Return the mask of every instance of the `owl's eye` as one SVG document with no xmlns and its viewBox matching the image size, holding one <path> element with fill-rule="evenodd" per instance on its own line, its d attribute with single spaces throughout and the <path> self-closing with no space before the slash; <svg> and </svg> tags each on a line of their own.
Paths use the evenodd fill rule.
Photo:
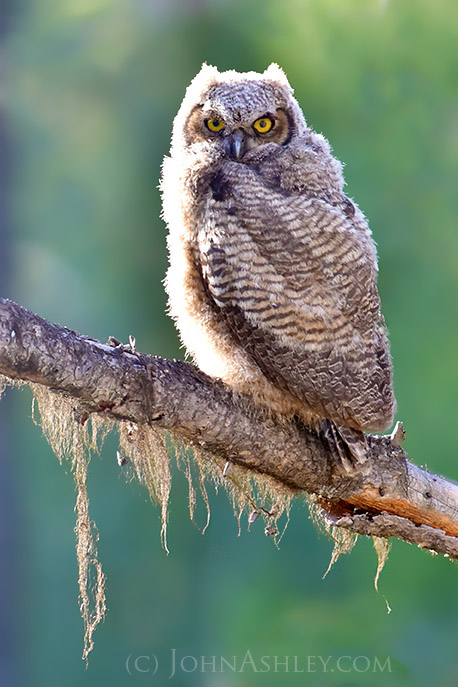
<svg viewBox="0 0 458 687">
<path fill-rule="evenodd" d="M 258 119 L 253 123 L 253 128 L 259 133 L 265 133 L 269 132 L 272 128 L 274 123 L 270 117 L 265 116 Z"/>
<path fill-rule="evenodd" d="M 205 123 L 208 129 L 213 132 L 218 132 L 222 130 L 225 126 L 225 122 L 221 119 L 217 118 L 210 118 L 212 119 L 207 119 Z"/>
</svg>

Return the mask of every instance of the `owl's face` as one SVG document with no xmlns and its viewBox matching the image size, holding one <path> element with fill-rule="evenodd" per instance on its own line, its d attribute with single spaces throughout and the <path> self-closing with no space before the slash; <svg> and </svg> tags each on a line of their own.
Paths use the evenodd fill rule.
<svg viewBox="0 0 458 687">
<path fill-rule="evenodd" d="M 277 65 L 272 65 L 262 74 L 255 73 L 219 72 L 215 67 L 204 66 L 189 88 L 175 123 L 172 149 L 179 146 L 180 152 L 191 150 L 196 152 L 200 149 L 214 152 L 217 156 L 244 163 L 253 158 L 252 152 L 267 144 L 282 146 L 288 144 L 292 137 L 306 128 L 302 113 L 295 100 L 285 75 Z"/>
<path fill-rule="evenodd" d="M 281 108 L 270 108 L 264 111 L 255 109 L 246 117 L 242 117 L 241 113 L 237 110 L 229 114 L 225 108 L 219 106 L 218 100 L 211 99 L 207 106 L 203 105 L 196 106 L 187 122 L 186 134 L 188 142 L 192 145 L 199 142 L 209 142 L 225 156 L 237 161 L 242 161 L 247 153 L 266 143 L 274 143 L 278 145 L 283 145 L 289 142 L 292 134 L 293 124 L 287 112 Z"/>
</svg>

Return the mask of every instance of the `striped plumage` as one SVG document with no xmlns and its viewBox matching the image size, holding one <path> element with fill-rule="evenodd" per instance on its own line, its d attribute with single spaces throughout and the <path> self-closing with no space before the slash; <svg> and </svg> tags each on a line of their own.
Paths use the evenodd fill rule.
<svg viewBox="0 0 458 687">
<path fill-rule="evenodd" d="M 283 72 L 274 64 L 264 74 L 220 72 L 205 65 L 189 88 L 174 124 L 171 154 L 164 162 L 162 186 L 165 218 L 169 227 L 170 265 L 166 281 L 171 311 L 186 347 L 202 369 L 274 411 L 288 416 L 297 415 L 311 425 L 324 418 L 351 429 L 380 431 L 392 424 L 395 407 L 390 353 L 377 290 L 377 264 L 375 247 L 365 219 L 358 207 L 344 195 L 341 165 L 331 154 L 328 142 L 308 128 Z M 259 127 L 270 128 L 269 133 L 259 132 L 254 123 L 261 121 Z"/>
</svg>

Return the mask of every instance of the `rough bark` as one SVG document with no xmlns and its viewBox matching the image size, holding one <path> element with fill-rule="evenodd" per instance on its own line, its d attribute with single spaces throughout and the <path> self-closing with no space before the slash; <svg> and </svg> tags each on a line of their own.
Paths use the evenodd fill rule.
<svg viewBox="0 0 458 687">
<path fill-rule="evenodd" d="M 104 344 L 47 321 L 6 299 L 0 299 L 0 373 L 12 379 L 37 383 L 75 398 L 81 422 L 92 413 L 101 413 L 113 418 L 153 424 L 171 431 L 186 442 L 257 472 L 267 474 L 291 488 L 315 494 L 329 522 L 355 532 L 388 538 L 392 536 L 458 559 L 458 485 L 412 464 L 401 446 L 403 433 L 400 427 L 390 436 L 367 435 L 367 457 L 364 463 L 354 465 L 350 471 L 339 462 L 325 435 L 293 422 L 287 422 L 272 416 L 190 364 L 132 352 L 125 347 Z"/>
</svg>

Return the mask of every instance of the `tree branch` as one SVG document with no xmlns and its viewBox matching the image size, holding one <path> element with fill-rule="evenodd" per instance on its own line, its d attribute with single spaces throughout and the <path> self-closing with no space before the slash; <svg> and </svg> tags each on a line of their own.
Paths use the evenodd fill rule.
<svg viewBox="0 0 458 687">
<path fill-rule="evenodd" d="M 0 373 L 12 379 L 38 383 L 77 399 L 79 418 L 82 422 L 92 413 L 104 414 L 114 419 L 153 424 L 173 432 L 187 443 L 262 474 L 267 474 L 288 487 L 315 494 L 328 522 L 354 532 L 384 537 L 392 536 L 458 559 L 458 485 L 411 464 L 401 446 L 402 431 L 399 427 L 391 437 L 367 435 L 367 460 L 348 472 L 337 459 L 325 435 L 311 430 L 298 423 L 274 417 L 189 364 L 131 352 L 123 346 L 106 345 L 58 325 L 50 323 L 7 299 L 0 299 Z"/>
</svg>

